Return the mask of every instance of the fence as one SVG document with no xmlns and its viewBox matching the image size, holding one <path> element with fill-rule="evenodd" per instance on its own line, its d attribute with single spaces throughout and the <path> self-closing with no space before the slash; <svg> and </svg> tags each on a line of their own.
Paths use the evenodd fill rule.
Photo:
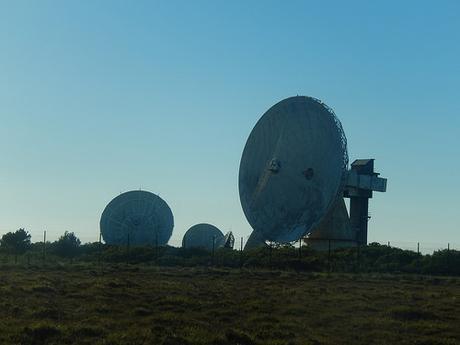
<svg viewBox="0 0 460 345">
<path fill-rule="evenodd" d="M 47 234 L 45 230 L 42 242 L 35 242 L 31 251 L 21 256 L 4 254 L 1 262 L 8 263 L 14 262 L 28 266 L 55 263 L 72 263 L 75 256 L 79 262 L 96 262 L 101 266 L 103 262 L 128 263 L 147 263 L 170 266 L 194 266 L 198 265 L 236 267 L 255 267 L 328 271 L 356 271 L 361 269 L 385 271 L 405 271 L 419 273 L 429 272 L 447 274 L 460 274 L 460 252 L 455 251 L 460 247 L 457 243 L 399 242 L 386 241 L 374 242 L 367 246 L 361 246 L 347 240 L 310 238 L 287 244 L 268 243 L 261 248 L 247 251 L 243 248 L 249 237 L 240 237 L 235 240 L 235 250 L 224 249 L 215 247 L 215 239 L 210 239 L 210 251 L 193 248 L 159 247 L 157 243 L 149 247 L 136 247 L 131 245 L 128 237 L 127 243 L 122 246 L 108 246 L 102 243 L 102 238 L 100 233 L 96 241 L 83 245 L 73 254 L 68 253 L 60 254 L 53 253 L 53 243 L 47 242 Z"/>
<path fill-rule="evenodd" d="M 422 254 L 431 254 L 436 251 L 447 249 L 456 250 L 460 250 L 460 243 L 447 242 L 443 243 L 427 242 L 418 242 L 396 241 L 375 241 L 382 245 L 388 245 L 392 247 L 418 252 Z"/>
</svg>

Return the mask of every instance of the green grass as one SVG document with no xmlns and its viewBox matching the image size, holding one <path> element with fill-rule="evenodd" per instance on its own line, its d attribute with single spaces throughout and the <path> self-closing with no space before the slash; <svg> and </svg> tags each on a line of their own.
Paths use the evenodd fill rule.
<svg viewBox="0 0 460 345">
<path fill-rule="evenodd" d="M 165 345 L 194 344 L 262 344 L 266 345 L 285 344 L 460 344 L 460 280 L 456 278 L 409 275 L 299 273 L 284 271 L 242 270 L 198 268 L 161 268 L 145 266 L 105 265 L 103 272 L 97 266 L 63 265 L 45 268 L 4 267 L 0 269 L 0 344 L 161 344 Z"/>
</svg>

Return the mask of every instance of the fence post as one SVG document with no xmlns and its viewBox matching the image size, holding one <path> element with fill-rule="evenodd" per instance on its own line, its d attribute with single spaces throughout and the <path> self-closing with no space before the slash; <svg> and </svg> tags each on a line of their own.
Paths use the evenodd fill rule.
<svg viewBox="0 0 460 345">
<path fill-rule="evenodd" d="M 417 242 L 417 254 L 420 254 L 420 244 L 421 243 Z"/>
<path fill-rule="evenodd" d="M 450 276 L 451 272 L 451 264 L 450 260 L 451 262 L 450 255 L 450 243 L 448 243 L 447 248 L 447 271 Z"/>
<path fill-rule="evenodd" d="M 272 243 L 270 240 L 269 247 L 269 266 L 271 270 L 272 268 Z"/>
<path fill-rule="evenodd" d="M 390 246 L 390 242 L 389 240 L 387 245 L 388 245 L 389 248 Z"/>
<path fill-rule="evenodd" d="M 357 248 L 357 268 L 359 272 L 360 268 L 360 260 L 361 254 L 360 256 L 361 245 L 362 244 L 358 243 Z"/>
<path fill-rule="evenodd" d="M 158 236 L 158 232 L 156 232 L 155 235 L 155 249 L 156 259 L 158 260 L 160 256 L 159 251 Z"/>
<path fill-rule="evenodd" d="M 212 266 L 214 266 L 214 262 L 215 250 L 215 236 L 213 236 L 212 241 L 212 262 L 211 260 Z"/>
<path fill-rule="evenodd" d="M 243 263 L 243 237 L 241 237 L 240 244 L 240 268 L 242 267 Z"/>
<path fill-rule="evenodd" d="M 44 232 L 43 239 L 43 243 L 42 258 L 43 264 L 45 263 L 46 255 L 46 229 Z"/>
<path fill-rule="evenodd" d="M 301 262 L 302 256 L 302 236 L 299 241 L 299 259 Z"/>
<path fill-rule="evenodd" d="M 98 247 L 98 265 L 100 266 L 101 262 L 101 258 L 102 252 L 101 254 L 102 245 L 101 240 L 102 234 L 101 236 L 101 231 L 99 232 Z"/>
<path fill-rule="evenodd" d="M 328 259 L 329 271 L 331 271 L 331 241 L 329 238 L 328 243 Z"/>
<path fill-rule="evenodd" d="M 127 240 L 126 255 L 126 263 L 129 264 L 130 247 L 130 235 L 128 232 L 127 236 Z"/>
</svg>

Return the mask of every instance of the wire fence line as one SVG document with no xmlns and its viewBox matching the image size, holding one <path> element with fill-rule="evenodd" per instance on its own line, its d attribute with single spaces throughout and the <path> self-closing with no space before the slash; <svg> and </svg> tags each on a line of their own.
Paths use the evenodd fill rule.
<svg viewBox="0 0 460 345">
<path fill-rule="evenodd" d="M 369 243 L 379 243 L 379 244 L 425 254 L 432 254 L 433 252 L 447 249 L 456 250 L 460 250 L 460 242 L 448 242 L 450 241 L 440 242 L 414 241 L 384 240 L 378 239 L 380 240 L 369 241 Z M 39 243 L 43 241 L 46 236 L 46 242 L 52 242 L 57 240 L 64 234 L 57 231 L 47 231 L 49 230 L 40 232 L 34 231 L 33 242 Z M 94 243 L 99 242 L 100 232 L 96 232 L 93 234 L 85 234 L 81 236 L 78 236 L 82 243 Z M 246 235 L 244 236 L 235 236 L 235 243 L 234 250 L 240 250 L 245 246 L 250 236 Z M 340 247 L 344 247 L 342 242 L 347 242 L 351 246 L 356 245 L 349 241 L 335 240 L 331 239 L 331 249 L 334 250 Z M 175 238 L 168 243 L 168 244 L 174 247 L 182 247 L 182 239 Z M 0 228 L 0 237 L 11 230 Z M 295 247 L 300 247 L 300 240 L 289 244 Z M 307 246 L 307 244 L 303 241 L 302 246 Z"/>
<path fill-rule="evenodd" d="M 423 254 L 431 254 L 436 251 L 448 249 L 455 250 L 460 250 L 460 243 L 452 242 L 447 242 L 443 243 L 437 242 L 420 242 L 398 241 L 374 241 L 382 245 L 387 245 L 405 250 L 411 250 L 409 251 L 419 252 Z"/>
<path fill-rule="evenodd" d="M 455 250 L 460 250 L 460 242 L 451 242 L 447 241 L 443 243 L 441 242 L 410 241 L 398 241 L 388 240 L 386 241 L 378 240 L 368 242 L 368 244 L 375 243 L 405 250 L 416 252 L 423 254 L 431 254 L 436 251 L 448 249 Z M 331 245 L 331 249 L 334 250 L 343 247 L 343 243 L 352 247 L 357 245 L 354 241 L 346 240 L 340 240 L 330 239 Z M 245 246 L 250 236 L 246 235 L 247 236 L 235 236 L 235 244 L 234 249 L 239 250 Z M 303 247 L 309 246 L 305 243 L 306 239 L 301 239 L 303 240 L 285 244 L 286 245 L 299 248 L 301 242 Z M 328 241 L 328 239 L 323 239 L 323 241 Z M 310 241 L 314 241 L 314 239 L 310 239 Z M 182 244 L 178 244 L 179 248 Z"/>
<path fill-rule="evenodd" d="M 27 251 L 19 253 L 0 247 L 0 263 L 9 265 L 13 263 L 32 267 L 56 265 L 60 266 L 78 262 L 84 264 L 97 264 L 102 268 L 105 264 L 143 264 L 161 266 L 193 267 L 202 266 L 237 268 L 254 268 L 305 271 L 332 272 L 369 272 L 435 274 L 460 276 L 460 251 L 455 251 L 456 245 L 448 243 L 444 248 L 441 244 L 429 243 L 435 251 L 424 256 L 422 249 L 426 247 L 417 242 L 414 249 L 414 242 L 395 242 L 406 248 L 400 248 L 390 242 L 373 242 L 365 246 L 358 246 L 345 240 L 321 239 L 307 239 L 312 244 L 307 246 L 304 240 L 288 244 L 268 243 L 263 247 L 244 250 L 245 237 L 237 238 L 233 250 L 223 246 L 217 247 L 213 240 L 212 250 L 194 247 L 190 248 L 152 245 L 148 246 L 135 246 L 128 241 L 123 245 L 106 245 L 102 243 L 101 236 L 95 241 L 81 245 L 75 242 L 73 247 L 66 246 L 63 252 L 63 242 L 48 242 L 44 231 L 45 242 L 34 242 Z"/>
</svg>

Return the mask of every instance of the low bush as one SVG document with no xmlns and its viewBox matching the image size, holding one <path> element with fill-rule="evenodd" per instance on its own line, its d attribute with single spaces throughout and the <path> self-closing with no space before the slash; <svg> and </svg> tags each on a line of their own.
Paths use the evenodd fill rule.
<svg viewBox="0 0 460 345">
<path fill-rule="evenodd" d="M 264 247 L 242 252 L 224 248 L 220 248 L 212 252 L 197 248 L 154 247 L 150 246 L 140 247 L 114 246 L 96 243 L 92 243 L 81 245 L 78 250 L 78 255 L 71 259 L 59 256 L 53 249 L 53 245 L 49 243 L 49 249 L 43 247 L 43 243 L 34 243 L 27 252 L 18 258 L 18 264 L 25 264 L 31 267 L 54 263 L 60 266 L 73 261 L 80 264 L 102 263 L 143 264 L 173 267 L 188 267 L 211 266 L 234 268 L 254 268 L 320 272 L 345 272 L 408 273 L 439 275 L 449 275 L 456 276 L 460 275 L 460 251 L 452 250 L 443 250 L 437 251 L 430 255 L 424 255 L 411 251 L 374 243 L 358 248 L 339 248 L 330 252 L 318 251 L 305 247 L 300 250 L 291 246 Z M 8 253 L 3 253 L 3 265 L 10 264 L 15 260 L 9 259 Z"/>
</svg>

